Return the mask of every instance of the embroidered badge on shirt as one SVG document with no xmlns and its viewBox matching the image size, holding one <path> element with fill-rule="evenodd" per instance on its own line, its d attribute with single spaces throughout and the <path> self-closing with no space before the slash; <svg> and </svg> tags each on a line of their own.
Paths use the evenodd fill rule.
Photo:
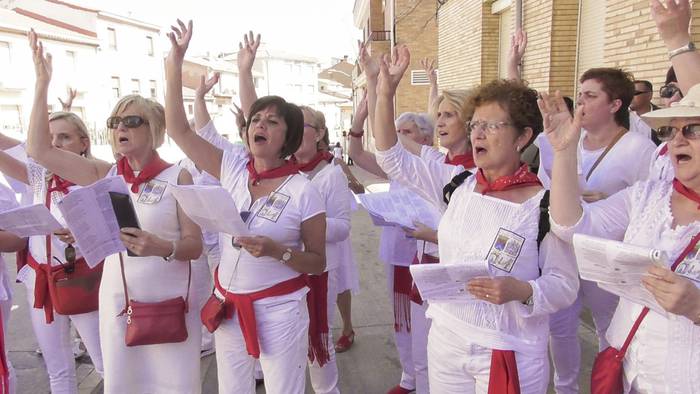
<svg viewBox="0 0 700 394">
<path fill-rule="evenodd" d="M 676 268 L 675 272 L 691 280 L 696 282 L 700 282 L 700 243 L 694 247 L 694 248 L 684 259 Z"/>
<path fill-rule="evenodd" d="M 152 179 L 145 184 L 139 194 L 138 203 L 147 204 L 154 204 L 159 202 L 162 198 L 164 193 L 167 186 L 167 182 Z"/>
<path fill-rule="evenodd" d="M 260 210 L 257 215 L 258 217 L 263 218 L 269 220 L 273 222 L 277 222 L 282 212 L 290 200 L 290 196 L 288 196 L 278 192 L 274 192 L 270 194 L 270 195 L 264 205 Z"/>
<path fill-rule="evenodd" d="M 525 238 L 513 232 L 500 228 L 491 247 L 487 256 L 487 259 L 490 265 L 510 273 L 521 251 Z"/>
</svg>

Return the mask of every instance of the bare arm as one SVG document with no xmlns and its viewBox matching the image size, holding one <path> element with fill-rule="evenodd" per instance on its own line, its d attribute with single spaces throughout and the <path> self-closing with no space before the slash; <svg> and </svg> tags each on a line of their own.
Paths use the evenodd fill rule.
<svg viewBox="0 0 700 394">
<path fill-rule="evenodd" d="M 15 139 L 8 136 L 4 134 L 0 133 L 0 150 L 6 150 L 14 147 L 22 143 L 21 142 L 21 141 Z"/>
<path fill-rule="evenodd" d="M 63 101 L 63 99 L 59 97 L 58 99 L 62 106 L 62 111 L 66 112 L 70 112 L 72 107 L 73 102 L 75 98 L 77 95 L 77 89 L 73 89 L 69 87 L 67 90 L 67 94 L 66 101 Z"/>
<path fill-rule="evenodd" d="M 367 104 L 369 120 L 369 126 L 373 134 L 375 133 L 375 125 L 374 120 L 377 97 L 377 82 L 379 74 L 379 60 L 371 57 L 367 50 L 367 44 L 358 41 L 359 51 L 359 58 L 360 64 L 365 74 L 367 83 L 366 91 L 367 93 Z"/>
<path fill-rule="evenodd" d="M 175 260 L 197 260 L 201 255 L 203 250 L 202 241 L 202 233 L 200 227 L 188 217 L 179 204 L 177 204 L 177 215 L 180 228 L 180 240 L 176 242 L 176 248 L 174 256 Z M 183 169 L 180 173 L 178 179 L 178 184 L 183 185 L 193 185 L 193 179 L 190 173 Z"/>
<path fill-rule="evenodd" d="M 25 184 L 29 184 L 26 164 L 14 158 L 8 154 L 0 150 L 0 172 L 21 182 Z"/>
<path fill-rule="evenodd" d="M 668 50 L 671 51 L 682 47 L 688 44 L 691 40 L 689 29 L 692 11 L 689 0 L 650 0 L 651 13 L 661 36 Z M 696 51 L 691 51 L 674 56 L 671 61 L 681 89 L 685 95 L 692 86 L 700 83 L 700 52 Z"/>
<path fill-rule="evenodd" d="M 426 112 L 430 114 L 433 113 L 433 107 L 437 101 L 438 95 L 438 91 L 437 74 L 435 68 L 435 60 L 433 59 L 423 58 L 420 63 L 423 67 L 430 82 L 430 86 L 427 111 Z"/>
<path fill-rule="evenodd" d="M 380 63 L 380 75 L 377 90 L 377 96 L 376 111 L 374 123 L 374 133 L 376 148 L 380 151 L 384 151 L 390 149 L 398 142 L 396 129 L 394 123 L 394 97 L 399 83 L 410 62 L 410 53 L 407 47 L 402 45 L 394 48 L 393 55 L 393 60 L 390 61 L 386 54 Z"/>
<path fill-rule="evenodd" d="M 44 56 L 42 43 L 38 41 L 36 33 L 32 30 L 29 34 L 29 41 L 33 54 L 36 76 L 35 94 L 31 113 L 27 143 L 27 154 L 50 171 L 70 181 L 80 185 L 88 185 L 104 177 L 111 168 L 111 164 L 98 160 L 86 158 L 64 150 L 53 147 L 49 131 L 47 96 L 52 70 L 51 54 Z"/>
<path fill-rule="evenodd" d="M 246 115 L 250 116 L 249 112 L 253 104 L 257 99 L 252 72 L 253 65 L 257 50 L 260 44 L 260 35 L 254 36 L 252 30 L 246 35 L 244 35 L 244 42 L 239 44 L 238 60 L 239 78 L 239 92 L 241 103 L 241 108 Z"/>
<path fill-rule="evenodd" d="M 201 76 L 200 84 L 195 93 L 194 112 L 195 128 L 199 130 L 205 127 L 211 120 L 210 115 L 206 106 L 205 95 L 219 82 L 220 75 L 217 71 L 213 76 L 207 79 L 205 75 Z"/>
<path fill-rule="evenodd" d="M 511 43 L 508 58 L 507 67 L 507 78 L 513 80 L 520 81 L 522 77 L 521 74 L 522 61 L 527 45 L 527 34 L 522 29 L 518 29 L 511 37 Z"/>
<path fill-rule="evenodd" d="M 0 230 L 0 252 L 8 252 L 6 253 L 21 251 L 26 245 L 26 238 L 21 238 L 11 233 L 6 231 Z"/>
<path fill-rule="evenodd" d="M 166 61 L 166 69 L 167 81 L 165 115 L 168 134 L 199 169 L 207 172 L 218 179 L 220 178 L 220 170 L 223 152 L 200 137 L 190 129 L 184 108 L 182 93 L 182 66 L 184 57 L 192 35 L 192 21 L 186 26 L 178 19 L 179 29 L 173 27 L 174 32 L 168 33 L 171 43 L 171 49 Z"/>
<path fill-rule="evenodd" d="M 388 179 L 386 175 L 377 164 L 376 159 L 373 153 L 365 151 L 362 142 L 363 136 L 357 137 L 350 134 L 348 144 L 348 155 L 357 166 L 383 179 Z M 368 116 L 368 93 L 366 92 L 359 104 L 353 119 L 352 125 L 350 131 L 354 134 L 364 134 L 364 123 Z"/>
</svg>

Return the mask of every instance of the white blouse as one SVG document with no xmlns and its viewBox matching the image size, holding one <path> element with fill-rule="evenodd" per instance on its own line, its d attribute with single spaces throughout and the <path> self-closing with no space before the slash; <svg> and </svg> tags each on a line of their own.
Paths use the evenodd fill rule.
<svg viewBox="0 0 700 394">
<path fill-rule="evenodd" d="M 622 240 L 626 243 L 659 249 L 668 253 L 670 266 L 680 254 L 692 237 L 700 231 L 700 220 L 685 226 L 672 227 L 673 218 L 670 205 L 673 188 L 671 183 L 666 181 L 650 180 L 637 183 L 604 200 L 583 206 L 583 215 L 573 227 L 563 227 L 552 221 L 552 232 L 569 243 L 574 233 L 582 233 L 611 239 Z M 663 364 L 660 368 L 651 372 L 658 376 L 663 374 L 667 393 L 700 393 L 700 328 L 686 318 L 668 313 L 668 318 L 651 310 L 637 332 L 626 355 L 625 368 L 640 374 L 649 373 L 650 364 Z M 606 335 L 610 344 L 617 348 L 621 347 L 642 307 L 636 304 L 621 298 Z M 700 261 L 696 258 L 689 263 L 695 266 L 690 272 L 700 273 Z M 693 284 L 699 285 L 700 275 L 695 275 Z M 627 375 L 629 382 L 635 377 Z"/>
<path fill-rule="evenodd" d="M 485 347 L 524 352 L 541 355 L 546 353 L 549 331 L 548 320 L 550 314 L 571 304 L 575 299 L 578 289 L 577 273 L 569 246 L 548 234 L 538 251 L 537 242 L 539 218 L 539 206 L 544 190 L 522 204 L 515 203 L 474 192 L 476 182 L 474 177 L 470 177 L 452 194 L 451 203 L 446 208 L 438 229 L 440 264 L 461 264 L 477 260 L 489 260 L 489 270 L 492 276 L 511 276 L 530 283 L 533 290 L 533 307 L 514 301 L 499 305 L 481 301 L 454 303 L 430 302 L 427 315 L 462 334 L 471 342 Z M 377 153 L 378 163 L 387 174 L 435 203 L 444 205 L 442 198 L 442 188 L 456 175 L 462 172 L 463 168 L 418 158 L 412 155 L 398 144 L 388 150 Z M 514 258 L 504 266 L 493 252 L 494 248 L 507 251 Z"/>
<path fill-rule="evenodd" d="M 12 287 L 5 261 L 1 253 L 0 256 L 0 301 L 5 301 L 12 298 Z M 14 192 L 9 188 L 3 185 L 0 185 L 0 212 L 2 212 L 19 207 L 19 204 L 16 200 Z M 8 317 L 3 316 L 4 320 Z"/>
<path fill-rule="evenodd" d="M 664 155 L 660 154 L 661 150 L 668 146 L 666 142 L 665 142 L 657 147 L 652 156 L 650 164 L 649 175 L 649 180 L 658 180 L 671 181 L 675 178 L 675 173 L 668 150 Z"/>
<path fill-rule="evenodd" d="M 379 249 L 379 259 L 385 263 L 390 265 L 407 267 L 410 266 L 416 254 L 417 248 L 415 239 L 409 238 L 403 230 L 394 226 L 381 227 L 381 231 Z M 396 181 L 390 181 L 389 192 L 394 192 L 404 187 Z"/>
</svg>

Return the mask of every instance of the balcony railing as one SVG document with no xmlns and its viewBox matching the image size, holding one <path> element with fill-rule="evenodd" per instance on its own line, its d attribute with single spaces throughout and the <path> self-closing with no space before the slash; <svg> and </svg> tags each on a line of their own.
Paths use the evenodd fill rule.
<svg viewBox="0 0 700 394">
<path fill-rule="evenodd" d="M 371 41 L 390 41 L 391 39 L 391 31 L 372 31 L 370 38 Z"/>
</svg>

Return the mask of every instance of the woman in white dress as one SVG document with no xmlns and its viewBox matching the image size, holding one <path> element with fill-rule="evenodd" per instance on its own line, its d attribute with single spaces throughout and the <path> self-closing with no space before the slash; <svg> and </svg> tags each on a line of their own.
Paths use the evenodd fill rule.
<svg viewBox="0 0 700 394">
<path fill-rule="evenodd" d="M 120 236 L 122 241 L 137 257 L 113 255 L 105 260 L 99 300 L 99 328 L 104 361 L 104 392 L 109 393 L 198 393 L 201 388 L 199 369 L 200 327 L 198 312 L 194 307 L 189 308 L 186 318 L 188 338 L 185 342 L 127 347 L 125 341 L 127 316 L 121 313 L 126 308 L 120 261 L 122 257 L 127 289 L 132 300 L 143 302 L 158 302 L 180 296 L 184 297 L 191 291 L 188 287 L 189 261 L 197 259 L 202 253 L 201 233 L 199 227 L 191 221 L 177 205 L 168 184 L 192 184 L 192 178 L 187 171 L 163 162 L 155 150 L 164 140 L 165 125 L 163 106 L 153 101 L 136 95 L 126 96 L 118 102 L 107 122 L 114 151 L 120 156 L 117 166 L 88 159 L 52 146 L 47 132 L 48 128 L 46 88 L 51 77 L 51 60 L 44 57 L 41 45 L 35 45 L 35 62 L 38 76 L 46 84 L 35 97 L 27 148 L 29 156 L 54 173 L 78 185 L 88 185 L 109 175 L 121 175 L 128 186 L 142 229 L 124 228 Z M 89 350 L 89 342 L 82 336 Z"/>
<path fill-rule="evenodd" d="M 182 99 L 182 63 L 191 38 L 192 26 L 178 21 L 179 26 L 170 34 L 171 50 L 166 61 L 166 70 L 169 77 L 166 95 L 166 114 L 169 135 L 197 166 L 220 180 L 223 187 L 230 193 L 237 208 L 253 236 L 220 235 L 222 250 L 221 262 L 215 276 L 216 298 L 225 302 L 226 317 L 215 332 L 219 392 L 224 393 L 254 393 L 254 361 L 259 358 L 265 377 L 265 388 L 268 393 L 304 393 L 305 371 L 308 346 L 309 317 L 304 297 L 307 292 L 305 274 L 322 274 L 325 267 L 325 248 L 326 222 L 323 199 L 309 180 L 299 174 L 296 165 L 284 159 L 296 151 L 301 143 L 303 130 L 303 114 L 299 108 L 273 95 L 254 101 L 249 111 L 246 142 L 249 146 L 250 156 L 222 150 L 207 142 L 189 128 Z"/>
<path fill-rule="evenodd" d="M 475 110 L 469 125 L 477 173 L 466 178 L 452 193 L 438 228 L 440 264 L 466 264 L 488 270 L 490 276 L 470 279 L 465 287 L 477 300 L 457 302 L 429 302 L 427 315 L 432 321 L 428 341 L 428 367 L 430 390 L 435 393 L 469 393 L 502 392 L 545 393 L 549 381 L 547 349 L 549 313 L 570 305 L 579 287 L 573 262 L 565 259 L 568 247 L 548 233 L 540 242 L 540 203 L 545 193 L 536 177 L 520 160 L 520 153 L 542 128 L 536 105 L 537 92 L 516 81 L 496 81 L 476 88 L 470 101 Z M 400 46 L 394 63 L 382 62 L 374 129 L 378 163 L 386 173 L 433 203 L 443 204 L 443 189 L 463 168 L 415 157 L 398 143 L 393 123 L 393 98 L 399 82 L 410 62 L 408 49 Z"/>
</svg>

